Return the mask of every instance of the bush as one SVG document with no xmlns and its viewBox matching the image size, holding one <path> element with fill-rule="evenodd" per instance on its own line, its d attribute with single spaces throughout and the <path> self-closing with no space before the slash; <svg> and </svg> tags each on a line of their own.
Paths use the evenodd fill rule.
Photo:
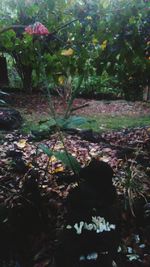
<svg viewBox="0 0 150 267">
<path fill-rule="evenodd" d="M 108 74 L 106 71 L 104 71 L 101 76 L 95 75 L 97 74 L 88 77 L 88 78 L 84 80 L 82 86 L 81 84 L 81 88 L 80 95 L 86 97 L 87 96 L 94 98 L 111 98 L 115 99 L 119 98 L 123 96 L 123 91 L 119 88 L 117 78 L 109 75 Z"/>
</svg>

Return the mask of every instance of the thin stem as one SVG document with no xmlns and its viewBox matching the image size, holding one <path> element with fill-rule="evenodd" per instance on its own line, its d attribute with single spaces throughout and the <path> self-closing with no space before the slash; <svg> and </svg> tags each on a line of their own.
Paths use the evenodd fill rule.
<svg viewBox="0 0 150 267">
<path fill-rule="evenodd" d="M 81 76 L 80 76 L 78 84 L 74 91 L 75 92 L 73 92 L 68 104 L 64 117 L 66 119 L 70 116 L 71 112 L 71 108 L 74 100 L 77 93 L 80 88 L 83 81 L 83 77 L 84 79 L 83 75 Z"/>
</svg>

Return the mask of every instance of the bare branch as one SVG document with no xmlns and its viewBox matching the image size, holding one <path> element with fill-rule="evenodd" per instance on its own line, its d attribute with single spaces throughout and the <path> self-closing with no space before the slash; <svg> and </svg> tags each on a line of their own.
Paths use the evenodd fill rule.
<svg viewBox="0 0 150 267">
<path fill-rule="evenodd" d="M 84 104 L 71 109 L 71 112 L 84 108 L 89 106 L 89 103 L 86 103 Z"/>
<path fill-rule="evenodd" d="M 10 30 L 13 30 L 23 28 L 23 29 L 27 26 L 25 25 L 13 25 L 2 29 L 0 32 L 0 34 L 1 34 Z"/>
</svg>

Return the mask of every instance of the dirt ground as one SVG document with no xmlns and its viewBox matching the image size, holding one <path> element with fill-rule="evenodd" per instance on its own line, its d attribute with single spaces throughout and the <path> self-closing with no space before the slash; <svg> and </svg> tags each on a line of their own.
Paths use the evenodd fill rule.
<svg viewBox="0 0 150 267">
<path fill-rule="evenodd" d="M 102 101 L 96 100 L 87 100 L 79 98 L 78 98 L 74 100 L 74 104 L 73 106 L 74 108 L 87 104 L 87 106 L 78 110 L 75 111 L 76 114 L 85 115 L 90 115 L 90 116 L 102 114 L 105 115 L 105 114 L 115 116 L 120 116 L 124 115 L 131 116 L 140 116 L 149 115 L 150 113 L 150 103 L 137 101 L 135 102 L 128 102 L 124 100 L 118 100 L 112 101 L 100 100 Z M 13 95 L 11 99 L 13 107 L 17 108 L 22 111 L 26 114 L 30 114 L 35 113 L 38 115 L 45 116 L 49 114 L 49 104 L 46 97 L 43 95 L 39 94 L 29 95 L 20 94 L 16 95 Z M 66 106 L 66 104 L 64 100 L 58 97 L 52 97 L 56 112 L 59 113 L 63 113 L 64 110 Z"/>
</svg>

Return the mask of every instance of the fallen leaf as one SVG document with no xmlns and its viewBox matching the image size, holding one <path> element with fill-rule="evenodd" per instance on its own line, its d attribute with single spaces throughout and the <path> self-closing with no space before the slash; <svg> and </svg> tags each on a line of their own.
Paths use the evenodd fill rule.
<svg viewBox="0 0 150 267">
<path fill-rule="evenodd" d="M 55 174 L 59 172 L 63 172 L 64 171 L 64 167 L 62 166 L 58 167 L 57 167 L 52 171 L 48 171 L 52 174 Z"/>
<path fill-rule="evenodd" d="M 16 144 L 18 148 L 24 148 L 26 145 L 26 141 L 27 143 L 26 139 L 20 139 L 19 142 L 14 143 Z"/>
</svg>

